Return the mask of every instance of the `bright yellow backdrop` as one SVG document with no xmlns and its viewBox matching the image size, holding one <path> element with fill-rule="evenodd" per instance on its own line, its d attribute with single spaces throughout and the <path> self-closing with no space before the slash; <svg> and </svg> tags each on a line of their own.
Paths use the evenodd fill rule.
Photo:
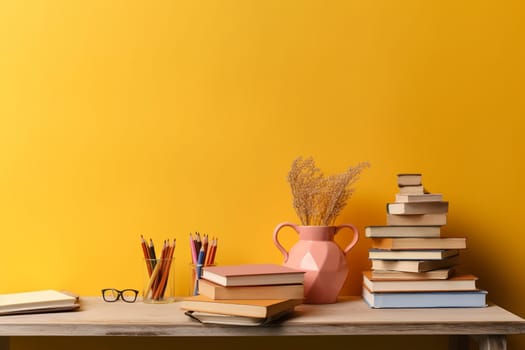
<svg viewBox="0 0 525 350">
<path fill-rule="evenodd" d="M 0 5 L 0 171 L 1 293 L 42 288 L 68 289 L 92 296 L 104 287 L 140 287 L 141 255 L 139 240 L 141 233 L 159 243 L 166 238 L 176 238 L 177 294 L 184 295 L 188 287 L 188 232 L 198 231 L 220 237 L 219 263 L 281 262 L 281 257 L 271 240 L 273 228 L 281 221 L 297 222 L 286 177 L 293 158 L 312 155 L 325 174 L 340 172 L 362 160 L 372 163 L 355 186 L 357 190 L 337 222 L 363 226 L 385 223 L 385 203 L 392 200 L 396 191 L 395 175 L 400 172 L 422 172 L 424 184 L 431 192 L 441 192 L 450 203 L 449 223 L 443 230 L 452 235 L 467 236 L 469 249 L 462 255 L 462 268 L 480 276 L 479 286 L 488 290 L 490 299 L 525 317 L 523 268 L 524 183 L 525 42 L 524 7 L 520 1 L 197 1 L 30 1 L 4 0 Z M 359 294 L 361 270 L 368 268 L 367 240 L 363 238 L 348 258 L 352 270 L 342 294 Z M 350 340 L 330 337 L 335 347 L 345 348 L 354 341 L 374 347 L 393 342 L 374 339 Z M 14 339 L 13 349 L 39 348 L 35 340 Z M 131 341 L 98 341 L 96 347 L 132 347 Z M 223 347 L 257 347 L 261 342 L 246 340 L 236 345 L 222 340 Z M 47 346 L 69 348 L 74 340 L 55 340 Z M 511 336 L 509 345 L 525 347 L 525 339 Z M 290 231 L 281 234 L 289 247 L 297 237 Z M 338 242 L 342 245 L 350 239 L 342 234 Z"/>
</svg>

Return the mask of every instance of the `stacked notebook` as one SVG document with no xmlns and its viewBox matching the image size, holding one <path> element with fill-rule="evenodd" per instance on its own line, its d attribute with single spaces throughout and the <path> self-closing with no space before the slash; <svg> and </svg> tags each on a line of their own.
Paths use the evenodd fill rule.
<svg viewBox="0 0 525 350">
<path fill-rule="evenodd" d="M 297 305 L 301 304 L 304 297 L 304 272 L 281 265 L 271 264 L 243 264 L 205 267 L 199 285 L 199 295 L 187 297 L 181 302 L 181 308 L 186 311 L 187 315 L 204 323 L 212 323 L 246 325 L 261 325 L 283 317 L 292 313 Z"/>
<path fill-rule="evenodd" d="M 51 290 L 34 290 L 36 291 L 20 292 L 16 293 L 0 294 L 0 315 L 24 314 L 31 313 L 53 312 L 74 310 L 79 308 L 79 299 L 76 295 L 66 292 Z"/>
<path fill-rule="evenodd" d="M 387 226 L 369 226 L 365 228 L 365 236 L 372 240 L 372 246 L 368 254 L 372 263 L 371 270 L 363 272 L 363 298 L 371 307 L 380 308 L 429 307 L 486 307 L 486 291 L 479 290 L 476 285 L 477 277 L 471 274 L 459 273 L 455 269 L 459 262 L 459 252 L 467 247 L 465 237 L 455 237 L 442 234 L 441 229 L 446 223 L 448 212 L 448 202 L 443 200 L 442 194 L 430 193 L 424 189 L 421 174 L 399 174 L 397 178 L 399 191 L 396 195 L 396 202 L 387 203 Z"/>
</svg>

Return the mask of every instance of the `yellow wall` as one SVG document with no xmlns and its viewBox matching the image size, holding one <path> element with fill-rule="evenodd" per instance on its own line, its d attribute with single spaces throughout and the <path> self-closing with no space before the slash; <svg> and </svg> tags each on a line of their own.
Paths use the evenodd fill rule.
<svg viewBox="0 0 525 350">
<path fill-rule="evenodd" d="M 356 192 L 337 222 L 363 226 L 385 223 L 385 203 L 392 200 L 396 191 L 395 173 L 409 171 L 422 172 L 425 186 L 433 192 L 442 192 L 450 204 L 449 224 L 443 230 L 452 235 L 467 236 L 469 249 L 462 255 L 463 268 L 480 276 L 479 285 L 488 290 L 490 299 L 525 317 L 523 269 L 524 162 L 523 158 L 525 57 L 523 7 L 520 1 L 168 1 L 58 1 L 1 1 L 0 5 L 0 253 L 1 293 L 42 288 L 70 289 L 85 295 L 96 295 L 101 287 L 140 287 L 140 233 L 157 241 L 176 236 L 177 294 L 187 291 L 188 232 L 199 231 L 220 237 L 219 263 L 281 262 L 281 257 L 271 240 L 272 229 L 281 221 L 296 221 L 286 176 L 293 158 L 312 155 L 325 174 L 340 172 L 362 160 L 373 165 L 362 173 Z M 368 267 L 366 238 L 349 255 L 351 270 L 343 294 L 359 294 L 360 271 Z M 13 340 L 13 349 L 39 348 L 36 340 Z M 74 340 L 48 341 L 54 347 L 69 348 Z M 510 346 L 525 347 L 524 337 L 510 337 Z M 295 235 L 289 231 L 282 235 L 286 245 L 294 244 Z M 389 343 L 374 339 L 371 348 Z M 342 348 L 348 340 L 332 338 Z M 99 340 L 96 346 L 113 346 Z M 123 339 L 116 344 L 131 346 Z"/>
</svg>

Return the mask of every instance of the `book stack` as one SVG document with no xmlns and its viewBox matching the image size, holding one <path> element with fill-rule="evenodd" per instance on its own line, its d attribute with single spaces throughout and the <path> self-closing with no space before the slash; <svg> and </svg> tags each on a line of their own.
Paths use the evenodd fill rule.
<svg viewBox="0 0 525 350">
<path fill-rule="evenodd" d="M 4 294 L 0 294 L 0 315 L 9 315 L 35 313 L 52 312 L 76 310 L 80 307 L 78 295 L 68 292 L 53 290 L 37 290 L 33 291 Z"/>
<path fill-rule="evenodd" d="M 199 281 L 199 294 L 182 299 L 181 307 L 187 315 L 203 323 L 246 325 L 261 325 L 276 320 L 292 313 L 295 307 L 303 302 L 304 294 L 304 272 L 281 265 L 271 264 L 244 264 L 240 265 L 233 265 L 204 267 L 202 277 Z"/>
<path fill-rule="evenodd" d="M 459 252 L 466 248 L 466 237 L 455 237 L 442 235 L 441 227 L 447 224 L 448 202 L 443 200 L 442 194 L 429 192 L 424 189 L 421 174 L 398 174 L 397 181 L 399 191 L 396 195 L 395 202 L 387 203 L 387 225 L 365 227 L 365 236 L 373 240 L 369 255 L 371 262 L 371 270 L 363 272 L 363 298 L 373 308 L 445 307 L 486 307 L 486 291 L 478 289 L 476 285 L 477 277 L 471 274 L 459 273 L 455 269 L 459 262 Z"/>
</svg>

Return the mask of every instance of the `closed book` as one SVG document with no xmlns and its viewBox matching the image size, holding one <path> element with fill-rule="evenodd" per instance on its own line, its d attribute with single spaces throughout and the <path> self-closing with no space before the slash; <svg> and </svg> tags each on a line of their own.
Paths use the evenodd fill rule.
<svg viewBox="0 0 525 350">
<path fill-rule="evenodd" d="M 264 285 L 287 284 L 300 284 L 304 282 L 304 271 L 300 271 L 283 265 L 271 264 L 242 264 L 240 265 L 229 265 L 204 267 L 203 270 L 202 278 L 223 286 L 243 286 Z"/>
<path fill-rule="evenodd" d="M 399 193 L 395 196 L 396 200 L 395 201 L 400 203 L 423 202 L 428 202 L 441 201 L 444 199 L 443 198 L 442 194 L 429 193 L 417 194 L 403 194 Z"/>
<path fill-rule="evenodd" d="M 459 254 L 448 258 L 440 260 L 384 260 L 372 259 L 372 270 L 388 270 L 410 272 L 424 272 L 432 270 L 440 269 L 453 266 L 459 264 Z"/>
<path fill-rule="evenodd" d="M 445 280 L 436 279 L 406 280 L 388 280 L 373 278 L 371 271 L 363 271 L 363 284 L 372 292 L 403 292 L 426 291 L 462 291 L 477 290 L 476 284 L 477 278 L 476 276 L 469 274 L 463 274 L 457 275 Z"/>
<path fill-rule="evenodd" d="M 424 194 L 425 192 L 423 185 L 407 185 L 409 186 L 405 186 L 399 187 L 399 194 Z"/>
<path fill-rule="evenodd" d="M 447 213 L 438 213 L 436 214 L 423 214 L 407 215 L 387 214 L 386 221 L 388 225 L 405 226 L 416 225 L 422 226 L 421 225 L 427 226 L 428 225 L 437 226 L 441 226 L 446 225 L 447 221 Z"/>
<path fill-rule="evenodd" d="M 369 226 L 365 227 L 365 236 L 369 238 L 379 237 L 377 238 L 386 237 L 430 237 L 435 238 L 441 236 L 441 226 L 424 226 L 418 225 L 400 226 L 384 225 L 382 226 Z"/>
<path fill-rule="evenodd" d="M 304 298 L 304 284 L 271 285 L 243 286 L 235 286 L 225 287 L 204 279 L 199 280 L 199 294 L 204 295 L 213 299 L 300 299 Z"/>
<path fill-rule="evenodd" d="M 218 300 L 212 299 L 203 295 L 197 295 L 184 298 L 181 302 L 181 309 L 189 311 L 226 315 L 241 316 L 247 317 L 264 318 L 272 317 L 283 312 L 294 309 L 294 307 L 302 303 L 302 299 L 258 299 L 254 300 L 238 299 L 232 300 Z"/>
<path fill-rule="evenodd" d="M 401 173 L 397 175 L 397 183 L 399 187 L 408 186 L 415 186 L 422 185 L 422 174 L 418 173 Z"/>
<path fill-rule="evenodd" d="M 409 215 L 420 214 L 429 214 L 448 213 L 448 201 L 428 201 L 426 202 L 411 202 L 403 203 L 399 202 L 393 203 L 387 203 L 387 214 Z"/>
<path fill-rule="evenodd" d="M 36 291 L 20 292 L 16 293 L 0 294 L 0 315 L 14 314 L 31 313 L 72 310 L 79 307 L 78 296 L 73 295 L 70 293 L 53 290 L 34 290 Z"/>
<path fill-rule="evenodd" d="M 362 295 L 365 302 L 372 308 L 456 308 L 483 307 L 487 307 L 486 298 L 487 292 L 483 290 L 473 291 L 460 291 L 438 292 L 412 292 L 390 293 L 371 292 L 364 286 Z"/>
<path fill-rule="evenodd" d="M 455 249 L 424 250 L 391 250 L 375 249 L 371 248 L 373 249 L 369 249 L 369 259 L 397 260 L 439 260 L 459 254 L 459 250 Z"/>
<path fill-rule="evenodd" d="M 267 324 L 286 318 L 293 313 L 294 309 L 292 308 L 270 317 L 263 318 L 257 317 L 250 317 L 229 315 L 208 313 L 203 312 L 187 311 L 184 313 L 188 316 L 204 324 L 217 324 L 224 325 L 247 326 L 261 326 Z"/>
<path fill-rule="evenodd" d="M 440 237 L 438 238 L 372 238 L 372 248 L 392 250 L 416 250 L 439 249 L 466 249 L 466 237 Z"/>
<path fill-rule="evenodd" d="M 385 280 L 409 280 L 432 279 L 447 279 L 454 275 L 455 271 L 455 267 L 449 267 L 447 268 L 438 269 L 422 272 L 410 272 L 390 270 L 370 270 L 372 278 L 380 279 Z"/>
</svg>

